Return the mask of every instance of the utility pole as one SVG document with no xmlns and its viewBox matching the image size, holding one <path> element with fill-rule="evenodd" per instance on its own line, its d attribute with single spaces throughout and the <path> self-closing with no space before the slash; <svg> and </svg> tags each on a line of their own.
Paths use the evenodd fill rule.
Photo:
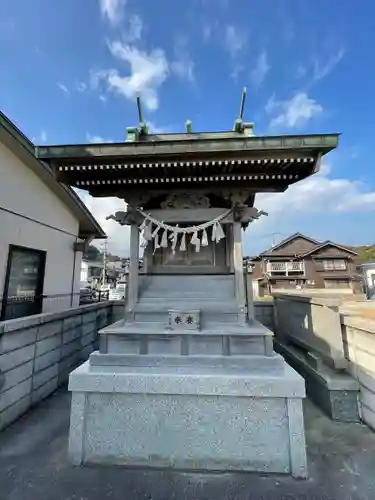
<svg viewBox="0 0 375 500">
<path fill-rule="evenodd" d="M 104 243 L 103 263 L 102 281 L 102 285 L 103 287 L 106 283 L 106 276 L 107 258 L 107 240 L 105 240 Z"/>
</svg>

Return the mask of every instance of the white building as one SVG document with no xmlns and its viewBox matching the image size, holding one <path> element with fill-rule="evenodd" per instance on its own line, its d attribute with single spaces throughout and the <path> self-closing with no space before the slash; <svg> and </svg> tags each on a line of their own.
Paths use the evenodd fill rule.
<svg viewBox="0 0 375 500">
<path fill-rule="evenodd" d="M 94 286 L 102 277 L 104 265 L 103 262 L 90 261 L 86 261 L 82 260 L 81 265 L 81 269 L 80 278 L 82 283 L 87 283 L 89 280 Z"/>
<path fill-rule="evenodd" d="M 97 222 L 73 190 L 58 183 L 52 170 L 36 158 L 34 145 L 0 112 L 0 316 L 1 320 L 42 312 L 61 310 L 78 305 L 79 298 L 81 262 L 84 245 L 89 243 L 93 238 L 104 238 L 105 234 Z"/>
<path fill-rule="evenodd" d="M 368 261 L 370 262 L 365 262 L 360 266 L 361 268 L 363 278 L 364 282 L 365 291 L 367 298 L 374 298 L 375 294 L 375 261 Z"/>
</svg>

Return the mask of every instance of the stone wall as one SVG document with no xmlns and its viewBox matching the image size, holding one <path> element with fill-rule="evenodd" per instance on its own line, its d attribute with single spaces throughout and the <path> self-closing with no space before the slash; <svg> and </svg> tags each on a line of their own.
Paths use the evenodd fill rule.
<svg viewBox="0 0 375 500">
<path fill-rule="evenodd" d="M 375 320 L 366 319 L 361 317 L 353 316 L 346 316 L 342 315 L 341 318 L 344 347 L 347 358 L 349 361 L 348 372 L 358 381 L 360 389 L 359 396 L 359 409 L 362 420 L 375 430 Z"/>
<path fill-rule="evenodd" d="M 255 319 L 274 332 L 274 309 L 273 300 L 254 300 L 254 307 Z"/>
<path fill-rule="evenodd" d="M 274 293 L 274 310 L 277 334 L 280 338 L 285 337 L 290 341 L 306 350 L 311 351 L 317 354 L 330 366 L 336 369 L 340 369 L 345 368 L 347 364 L 344 353 L 340 322 L 339 309 L 341 302 L 339 298 L 308 296 L 304 294 L 288 294 Z"/>
<path fill-rule="evenodd" d="M 339 404 L 341 413 L 346 397 L 346 412 L 350 402 L 348 396 L 349 392 L 356 392 L 356 397 L 353 401 L 359 411 L 359 417 L 368 425 L 375 430 L 375 320 L 357 316 L 359 309 L 337 298 L 325 297 L 307 297 L 302 294 L 275 294 L 274 301 L 275 330 L 277 350 L 283 354 L 292 365 L 305 377 L 307 392 L 317 402 L 323 401 L 324 391 L 328 391 L 331 404 L 336 391 L 340 390 Z M 365 302 L 359 306 L 365 309 L 374 309 L 373 302 Z M 300 351 L 293 350 L 292 344 L 303 348 L 307 354 L 306 358 Z M 336 369 L 331 371 L 327 368 L 326 363 Z M 321 358 L 325 363 L 318 363 Z M 356 391 L 353 382 L 358 386 Z"/>
<path fill-rule="evenodd" d="M 25 412 L 33 405 L 55 391 L 59 386 L 67 381 L 69 373 L 78 365 L 85 361 L 93 350 L 97 349 L 98 339 L 97 330 L 113 322 L 113 302 L 103 302 L 84 306 L 56 313 L 48 313 L 6 321 L 0 323 L 0 430 L 8 425 Z"/>
</svg>

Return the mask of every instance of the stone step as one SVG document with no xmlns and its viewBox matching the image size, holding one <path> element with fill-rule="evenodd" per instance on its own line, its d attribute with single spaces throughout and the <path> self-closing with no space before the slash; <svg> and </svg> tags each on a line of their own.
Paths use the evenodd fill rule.
<svg viewBox="0 0 375 500">
<path fill-rule="evenodd" d="M 131 334 L 122 336 L 118 335 L 108 335 L 106 338 L 106 347 L 100 351 L 115 354 L 127 354 L 138 355 L 142 354 L 163 355 L 218 355 L 222 356 L 241 355 L 258 355 L 267 356 L 272 355 L 272 339 L 262 336 L 257 336 L 243 337 L 223 335 L 187 335 L 172 333 L 169 335 L 143 335 Z"/>
<path fill-rule="evenodd" d="M 234 295 L 234 280 L 233 276 L 217 276 L 213 275 L 187 276 L 184 275 L 182 280 L 173 275 L 167 276 L 155 275 L 145 277 L 140 284 L 140 296 L 151 296 L 156 298 L 174 296 L 179 293 L 183 297 L 190 295 L 194 295 L 211 297 L 230 297 Z"/>
<path fill-rule="evenodd" d="M 181 312 L 194 311 L 199 311 L 203 312 L 208 311 L 220 311 L 228 313 L 238 311 L 238 306 L 235 300 L 228 300 L 224 301 L 220 300 L 209 300 L 205 299 L 197 300 L 195 298 L 191 300 L 183 299 L 179 299 L 172 296 L 170 300 L 160 299 L 142 299 L 136 304 L 135 309 L 136 312 L 161 312 L 163 311 L 167 313 L 170 310 L 180 310 Z"/>
<path fill-rule="evenodd" d="M 185 356 L 141 355 L 136 356 L 123 354 L 104 354 L 97 352 L 90 354 L 90 367 L 95 371 L 103 371 L 108 370 L 117 371 L 126 370 L 130 368 L 137 369 L 143 367 L 147 367 L 151 370 L 154 368 L 163 368 L 166 372 L 179 374 L 184 373 L 189 374 L 196 371 L 202 374 L 219 372 L 224 373 L 239 373 L 244 371 L 251 373 L 263 373 L 269 375 L 279 373 L 283 373 L 285 364 L 284 358 L 274 352 L 272 356 L 262 356 L 254 355 L 250 357 L 248 356 L 209 356 L 195 355 Z"/>
<path fill-rule="evenodd" d="M 199 301 L 177 300 L 174 298 L 170 300 L 149 300 L 142 299 L 135 307 L 135 322 L 159 323 L 163 322 L 168 325 L 169 317 L 169 311 L 180 311 L 184 313 L 199 311 L 200 324 L 203 328 L 208 322 L 225 323 L 235 323 L 239 321 L 239 314 L 238 307 L 235 301 L 211 301 L 203 300 Z"/>
<path fill-rule="evenodd" d="M 222 275 L 208 274 L 200 274 L 180 275 L 184 280 L 180 280 L 176 276 L 176 274 L 154 274 L 144 276 L 140 275 L 140 284 L 144 289 L 152 287 L 159 288 L 176 288 L 176 284 L 185 288 L 198 288 L 203 285 L 207 287 L 208 286 L 220 285 L 222 287 L 228 287 L 234 286 L 234 275 L 226 274 Z"/>
<path fill-rule="evenodd" d="M 212 300 L 226 300 L 235 299 L 234 293 L 214 293 L 210 291 L 198 290 L 187 291 L 175 290 L 170 291 L 164 290 L 152 290 L 140 293 L 140 300 L 145 299 L 150 299 L 162 301 L 168 299 L 177 299 L 181 300 L 192 299 L 200 299 L 202 298 L 209 301 Z"/>
<path fill-rule="evenodd" d="M 101 335 L 111 334 L 128 335 L 138 334 L 136 335 L 169 335 L 173 334 L 192 335 L 201 335 L 220 336 L 224 335 L 243 336 L 268 336 L 273 337 L 273 333 L 263 325 L 256 321 L 250 324 L 241 325 L 237 323 L 229 323 L 225 324 L 214 322 L 207 322 L 200 330 L 178 329 L 171 329 L 166 322 L 140 322 L 136 321 L 124 323 L 122 320 L 99 331 Z"/>
</svg>

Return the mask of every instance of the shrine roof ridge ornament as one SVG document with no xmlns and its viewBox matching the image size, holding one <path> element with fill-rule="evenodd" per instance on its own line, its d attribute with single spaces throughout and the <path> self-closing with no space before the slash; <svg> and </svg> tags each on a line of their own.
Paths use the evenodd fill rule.
<svg viewBox="0 0 375 500">
<path fill-rule="evenodd" d="M 117 158 L 126 159 L 133 161 L 146 157 L 158 155 L 167 157 L 193 155 L 230 155 L 241 153 L 254 153 L 267 156 L 271 154 L 283 153 L 287 150 L 308 154 L 310 152 L 325 154 L 338 146 L 339 133 L 299 135 L 267 136 L 246 136 L 233 130 L 229 132 L 194 133 L 188 134 L 160 134 L 148 135 L 137 141 L 131 142 L 88 144 L 56 145 L 36 146 L 35 151 L 37 157 L 43 161 L 60 164 L 71 163 L 109 162 Z"/>
</svg>

